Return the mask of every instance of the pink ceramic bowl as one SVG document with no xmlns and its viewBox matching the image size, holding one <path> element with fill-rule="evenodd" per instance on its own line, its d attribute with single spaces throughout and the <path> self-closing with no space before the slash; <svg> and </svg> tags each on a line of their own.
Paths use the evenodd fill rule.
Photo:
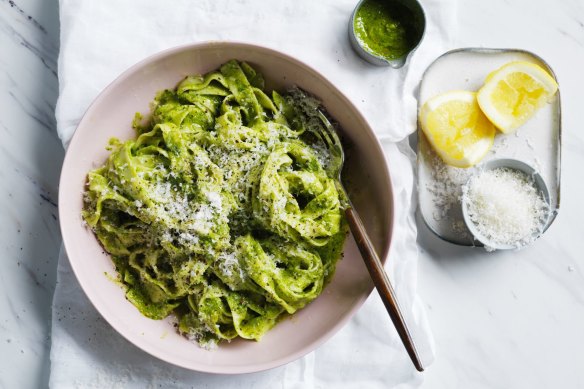
<svg viewBox="0 0 584 389">
<path fill-rule="evenodd" d="M 124 290 L 111 279 L 116 273 L 109 256 L 105 254 L 91 230 L 83 225 L 81 216 L 82 196 L 87 172 L 104 162 L 108 154 L 105 147 L 112 136 L 125 140 L 135 136 L 131 124 L 135 112 L 149 113 L 149 105 L 158 90 L 175 87 L 186 75 L 209 72 L 231 58 L 246 61 L 265 75 L 268 89 L 283 90 L 293 85 L 297 85 L 320 98 L 327 110 L 342 127 L 343 136 L 348 145 L 346 183 L 356 208 L 360 213 L 381 257 L 386 258 L 390 244 L 393 221 L 393 199 L 389 174 L 381 147 L 364 118 L 348 99 L 323 76 L 305 64 L 285 54 L 269 49 L 248 44 L 228 42 L 210 42 L 179 47 L 159 53 L 133 66 L 119 77 L 101 93 L 84 115 L 68 148 L 60 179 L 59 206 L 61 229 L 68 257 L 81 286 L 97 310 L 121 335 L 151 355 L 178 366 L 202 372 L 230 374 L 260 371 L 282 365 L 301 357 L 321 345 L 345 324 L 368 297 L 373 287 L 367 271 L 352 238 L 347 239 L 343 259 L 339 262 L 335 276 L 319 298 L 289 319 L 283 320 L 259 342 L 239 340 L 221 344 L 218 350 L 208 351 L 200 348 L 177 333 L 170 319 L 158 321 L 145 318 L 124 296 Z"/>
</svg>

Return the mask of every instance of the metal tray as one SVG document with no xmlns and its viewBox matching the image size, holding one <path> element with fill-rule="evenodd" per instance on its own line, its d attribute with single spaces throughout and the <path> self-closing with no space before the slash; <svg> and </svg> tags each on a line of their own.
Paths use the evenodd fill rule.
<svg viewBox="0 0 584 389">
<path fill-rule="evenodd" d="M 550 203 L 552 214 L 545 229 L 553 222 L 559 210 L 560 202 L 561 144 L 561 116 L 560 93 L 559 90 L 550 103 L 541 108 L 531 119 L 513 134 L 507 135 L 497 132 L 493 148 L 477 167 L 461 169 L 445 165 L 432 149 L 418 125 L 417 177 L 420 214 L 428 228 L 442 239 L 458 245 L 471 246 L 482 246 L 473 237 L 464 224 L 460 202 L 461 187 L 473 171 L 483 163 L 495 158 L 514 158 L 530 164 L 540 172 L 550 192 Z M 512 61 L 528 61 L 540 65 L 556 78 L 554 72 L 546 62 L 538 56 L 528 51 L 513 49 L 464 48 L 447 52 L 436 59 L 426 70 L 421 80 L 418 99 L 418 110 L 431 97 L 452 90 L 464 90 L 477 91 L 482 85 L 487 75 L 501 66 Z"/>
</svg>

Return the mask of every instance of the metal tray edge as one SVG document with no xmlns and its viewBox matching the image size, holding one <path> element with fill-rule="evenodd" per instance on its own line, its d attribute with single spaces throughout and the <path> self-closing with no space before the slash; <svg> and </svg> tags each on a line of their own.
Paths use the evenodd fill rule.
<svg viewBox="0 0 584 389">
<path fill-rule="evenodd" d="M 561 89 L 556 74 L 551 66 L 539 55 L 527 50 L 512 48 L 495 48 L 473 47 L 467 47 L 448 50 L 434 59 L 425 69 L 419 81 L 416 95 L 417 103 L 417 127 L 416 131 L 417 135 L 416 156 L 416 178 L 417 192 L 419 197 L 419 178 L 418 169 L 420 162 L 420 142 L 421 130 L 419 120 L 419 114 L 421 107 L 420 95 L 421 86 L 425 79 L 427 72 L 442 58 L 455 53 L 462 52 L 473 52 L 490 54 L 514 52 L 527 54 L 535 58 L 545 66 L 558 85 L 557 97 L 558 101 L 558 149 L 556 194 L 557 196 L 557 203 L 555 208 L 551 213 L 549 220 L 542 232 L 542 236 L 555 220 L 559 212 L 561 200 L 561 162 L 562 146 Z M 418 208 L 420 216 L 427 228 L 435 235 L 444 241 L 460 246 L 471 247 L 483 247 L 483 244 L 473 239 L 474 244 L 466 244 L 453 241 L 442 236 L 430 227 L 419 207 L 419 200 L 418 202 Z"/>
</svg>

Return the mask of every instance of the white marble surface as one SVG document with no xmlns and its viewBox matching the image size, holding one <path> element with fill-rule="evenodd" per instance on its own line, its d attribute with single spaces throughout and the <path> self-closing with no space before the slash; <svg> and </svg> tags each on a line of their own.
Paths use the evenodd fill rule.
<svg viewBox="0 0 584 389">
<path fill-rule="evenodd" d="M 51 302 L 55 282 L 57 258 L 61 239 L 57 218 L 57 185 L 64 152 L 55 130 L 54 109 L 58 94 L 57 61 L 59 40 L 57 0 L 0 0 L 0 238 L 0 388 L 44 388 L 48 379 Z"/>
<path fill-rule="evenodd" d="M 509 47 L 530 50 L 544 58 L 554 70 L 559 80 L 562 103 L 562 189 L 559 215 L 544 237 L 522 251 L 488 254 L 480 249 L 461 248 L 442 242 L 420 226 L 419 243 L 423 251 L 420 263 L 419 290 L 428 307 L 430 323 L 434 331 L 437 353 L 436 362 L 427 370 L 424 388 L 584 388 L 584 179 L 584 135 L 581 117 L 584 87 L 584 1 L 522 0 L 515 1 L 459 2 L 458 46 Z"/>
<path fill-rule="evenodd" d="M 421 224 L 419 234 L 421 253 L 419 283 L 420 296 L 426 301 L 436 343 L 437 359 L 425 374 L 424 388 L 584 388 L 584 255 L 583 200 L 584 133 L 579 122 L 584 88 L 584 9 L 584 1 L 523 0 L 510 2 L 504 0 L 487 1 L 458 1 L 459 24 L 445 27 L 458 30 L 456 47 L 470 46 L 523 48 L 541 55 L 554 69 L 560 82 L 563 114 L 562 196 L 559 216 L 543 238 L 522 251 L 488 254 L 479 249 L 460 248 L 440 241 Z M 57 0 L 0 0 L 0 175 L 0 357 L 0 388 L 42 388 L 47 386 L 50 308 L 60 238 L 55 203 L 63 151 L 56 136 L 53 112 L 58 92 L 56 72 L 59 40 Z"/>
</svg>

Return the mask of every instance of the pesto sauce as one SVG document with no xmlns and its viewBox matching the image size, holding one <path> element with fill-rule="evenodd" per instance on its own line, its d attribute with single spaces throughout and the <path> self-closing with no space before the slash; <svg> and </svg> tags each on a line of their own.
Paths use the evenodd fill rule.
<svg viewBox="0 0 584 389">
<path fill-rule="evenodd" d="M 397 59 L 407 54 L 415 45 L 419 34 L 414 25 L 414 15 L 408 8 L 398 3 L 386 0 L 365 0 L 357 11 L 355 15 L 353 28 L 357 37 L 364 49 L 374 55 L 390 60 Z"/>
<path fill-rule="evenodd" d="M 159 320 L 176 313 L 179 332 L 207 348 L 236 337 L 258 340 L 277 323 L 278 317 L 301 309 L 317 297 L 331 277 L 342 251 L 347 229 L 334 179 L 328 176 L 324 166 L 330 155 L 321 146 L 302 137 L 313 115 L 318 116 L 318 104 L 303 97 L 300 103 L 274 92 L 271 99 L 265 91 L 253 85 L 263 85 L 262 76 L 247 64 L 232 60 L 222 65 L 220 69 L 203 75 L 188 76 L 175 89 L 158 92 L 150 120 L 142 125 L 139 114 L 134 121 L 137 138 L 125 142 L 110 140 L 110 155 L 104 165 L 88 173 L 88 186 L 84 196 L 83 218 L 112 258 L 126 291 L 126 298 L 146 317 Z"/>
</svg>

